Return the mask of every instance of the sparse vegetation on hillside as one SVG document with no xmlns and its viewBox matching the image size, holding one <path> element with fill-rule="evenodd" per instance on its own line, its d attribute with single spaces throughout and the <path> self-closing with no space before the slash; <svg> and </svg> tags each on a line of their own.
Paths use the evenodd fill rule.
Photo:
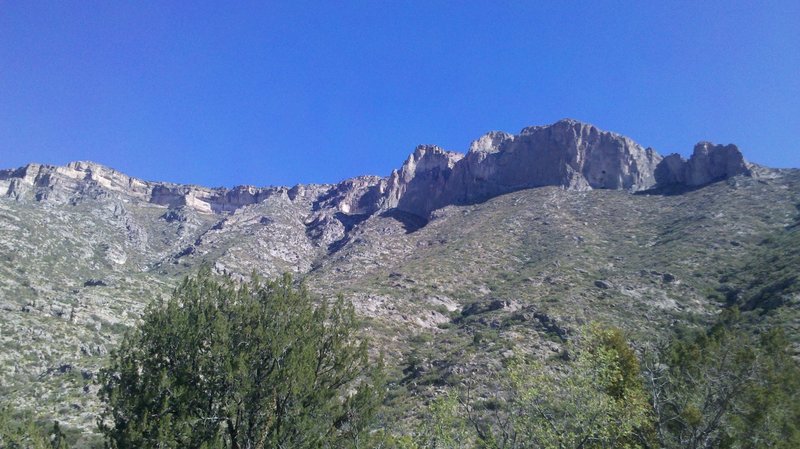
<svg viewBox="0 0 800 449">
<path fill-rule="evenodd" d="M 185 279 L 170 299 L 151 304 L 138 327 L 128 333 L 99 378 L 103 405 L 99 426 L 109 447 L 292 448 L 509 449 L 691 448 L 696 449 L 776 447 L 790 449 L 800 444 L 800 367 L 791 356 L 790 343 L 779 328 L 756 334 L 735 308 L 727 309 L 707 331 L 679 325 L 673 337 L 633 343 L 621 329 L 591 324 L 571 336 L 561 351 L 543 359 L 523 346 L 512 346 L 492 379 L 479 371 L 435 379 L 426 360 L 437 355 L 419 351 L 406 372 L 409 382 L 438 385 L 438 394 L 433 399 L 405 394 L 419 413 L 417 427 L 396 420 L 400 384 L 390 383 L 388 397 L 382 402 L 384 386 L 380 363 L 369 363 L 367 342 L 356 337 L 357 324 L 352 306 L 342 299 L 315 304 L 304 287 L 294 285 L 289 275 L 266 283 L 255 278 L 245 285 L 203 270 L 198 276 Z M 20 420 L 7 411 L 0 415 L 0 441 L 4 446 L 37 449 L 67 448 L 67 438 L 57 425 L 48 432 L 28 418 Z M 499 336 L 477 332 L 469 346 L 494 345 Z M 423 334 L 411 339 L 419 349 L 430 345 L 433 340 Z M 476 325 L 461 314 L 458 325 Z M 473 304 L 469 314 L 484 310 Z"/>
<path fill-rule="evenodd" d="M 663 448 L 667 449 L 774 448 L 797 448 L 800 442 L 800 369 L 789 353 L 789 343 L 779 329 L 757 336 L 743 329 L 735 311 L 731 311 L 709 330 L 680 333 L 652 351 L 652 347 L 637 355 L 619 329 L 590 326 L 587 336 L 549 366 L 520 357 L 508 361 L 496 382 L 500 386 L 490 394 L 481 394 L 469 380 L 453 387 L 428 405 L 424 425 L 414 438 L 399 439 L 398 447 L 437 449 L 464 447 L 495 449 Z"/>
<path fill-rule="evenodd" d="M 369 336 L 376 351 L 385 351 L 390 389 L 381 417 L 406 437 L 427 413 L 426 405 L 468 379 L 475 384 L 474 394 L 489 396 L 497 385 L 493 378 L 511 358 L 524 354 L 546 366 L 559 366 L 561 356 L 587 322 L 598 321 L 621 328 L 637 345 L 670 338 L 680 327 L 700 332 L 715 321 L 719 311 L 737 304 L 744 319 L 740 327 L 755 334 L 781 327 L 797 355 L 800 333 L 798 214 L 800 171 L 775 171 L 762 178 L 738 177 L 675 195 L 601 190 L 577 192 L 548 187 L 518 191 L 475 204 L 444 207 L 413 228 L 389 213 L 362 217 L 346 231 L 308 214 L 316 194 L 278 195 L 229 213 L 207 214 L 186 207 L 153 205 L 92 184 L 71 196 L 43 198 L 0 199 L 0 393 L 9 402 L 35 416 L 59 421 L 67 434 L 96 432 L 98 375 L 126 331 L 136 325 L 150 299 L 168 294 L 203 263 L 246 284 L 252 269 L 269 278 L 287 270 L 306 283 L 315 298 L 331 298 L 340 292 L 354 305 L 362 336 Z M 328 237 L 338 242 L 334 248 L 324 243 Z M 315 232 L 333 232 L 324 239 Z"/>
</svg>

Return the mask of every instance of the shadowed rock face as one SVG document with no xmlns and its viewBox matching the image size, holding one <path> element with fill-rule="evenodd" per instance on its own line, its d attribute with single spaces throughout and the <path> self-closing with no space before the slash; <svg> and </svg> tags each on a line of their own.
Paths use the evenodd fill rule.
<svg viewBox="0 0 800 449">
<path fill-rule="evenodd" d="M 454 168 L 465 158 L 463 154 L 446 151 L 436 146 L 430 145 L 418 146 L 415 151 L 406 161 L 399 171 L 395 170 L 390 176 L 387 182 L 386 197 L 386 208 L 395 208 L 422 216 L 428 213 L 422 211 L 431 211 L 449 204 L 447 194 Z"/>
<path fill-rule="evenodd" d="M 562 120 L 550 126 L 525 127 L 518 136 L 508 136 L 488 151 L 476 151 L 476 144 L 471 150 L 461 171 L 462 187 L 466 194 L 464 200 L 469 201 L 524 188 L 551 185 L 556 185 L 571 190 L 585 190 L 597 188 L 640 190 L 654 184 L 652 173 L 656 164 L 661 160 L 660 156 L 652 150 L 643 148 L 628 138 L 613 133 L 602 131 L 593 126 L 570 120 Z"/>
<path fill-rule="evenodd" d="M 673 154 L 663 159 L 662 163 L 657 168 L 655 174 L 658 185 L 665 186 L 677 184 L 694 187 L 704 185 L 738 175 L 751 176 L 751 171 L 738 148 L 734 145 L 717 145 L 707 142 L 701 142 L 696 145 L 692 155 L 688 161 L 684 160 L 679 154 Z"/>
<path fill-rule="evenodd" d="M 526 127 L 517 135 L 497 131 L 488 133 L 473 142 L 466 154 L 447 151 L 433 145 L 418 146 L 401 168 L 385 178 L 367 176 L 346 180 L 336 185 L 321 185 L 256 188 L 249 185 L 226 189 L 143 181 L 91 162 L 74 162 L 65 167 L 31 164 L 20 169 L 0 171 L 0 193 L 22 200 L 72 201 L 76 196 L 112 192 L 170 208 L 187 207 L 202 213 L 231 213 L 243 207 L 261 202 L 274 195 L 286 196 L 291 201 L 309 206 L 306 222 L 338 224 L 337 214 L 369 215 L 393 209 L 423 217 L 444 206 L 480 202 L 499 195 L 523 189 L 544 186 L 559 186 L 567 190 L 618 189 L 637 191 L 668 185 L 700 186 L 735 175 L 750 175 L 750 170 L 737 147 L 699 143 L 688 162 L 676 154 L 663 158 L 651 148 L 645 148 L 628 138 L 578 121 L 566 119 L 547 126 Z"/>
<path fill-rule="evenodd" d="M 488 133 L 472 143 L 466 156 L 441 150 L 437 147 L 422 147 L 404 165 L 396 182 L 389 182 L 389 197 L 397 199 L 388 203 L 402 210 L 423 216 L 444 205 L 479 202 L 498 195 L 527 188 L 546 186 L 560 186 L 569 190 L 609 189 L 644 190 L 655 185 L 654 170 L 662 158 L 654 150 L 644 148 L 624 136 L 600 130 L 594 126 L 571 120 L 563 120 L 551 125 L 525 128 L 518 136 L 496 131 Z"/>
</svg>

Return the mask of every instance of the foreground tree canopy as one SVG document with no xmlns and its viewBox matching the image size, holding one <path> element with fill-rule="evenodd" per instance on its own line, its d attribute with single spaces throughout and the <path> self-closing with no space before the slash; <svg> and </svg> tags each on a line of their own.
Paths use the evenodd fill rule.
<svg viewBox="0 0 800 449">
<path fill-rule="evenodd" d="M 110 366 L 100 374 L 103 408 L 100 418 L 100 428 L 112 448 L 295 448 L 357 446 L 378 401 L 376 384 L 381 366 L 370 368 L 365 341 L 356 344 L 356 323 L 352 305 L 340 298 L 331 304 L 324 301 L 317 305 L 303 287 L 295 288 L 290 276 L 264 283 L 257 280 L 240 287 L 230 279 L 215 279 L 207 269 L 195 278 L 186 279 L 169 300 L 155 304 L 147 310 L 139 327 L 127 336 L 111 357 Z"/>
<path fill-rule="evenodd" d="M 500 374 L 497 394 L 489 397 L 476 397 L 469 388 L 462 389 L 461 393 L 441 398 L 431 407 L 430 426 L 420 443 L 408 447 L 453 449 L 470 445 L 483 449 L 516 449 L 625 448 L 641 447 L 639 433 L 648 427 L 649 409 L 636 356 L 619 330 L 591 326 L 581 345 L 573 345 L 568 360 L 561 360 L 560 374 L 549 369 L 540 362 L 517 357 L 509 361 L 504 372 Z"/>
<path fill-rule="evenodd" d="M 800 371 L 782 331 L 747 327 L 734 308 L 725 310 L 717 324 L 707 329 L 680 329 L 667 341 L 632 345 L 620 329 L 591 325 L 558 356 L 546 361 L 520 354 L 507 360 L 500 374 L 481 395 L 475 387 L 486 379 L 463 379 L 428 404 L 415 431 L 410 432 L 399 422 L 375 422 L 383 384 L 380 364 L 370 365 L 365 341 L 356 339 L 357 323 L 352 305 L 341 299 L 317 304 L 303 287 L 295 287 L 289 275 L 274 281 L 240 285 L 228 278 L 214 278 L 208 270 L 184 281 L 169 300 L 155 303 L 146 311 L 140 325 L 126 337 L 100 376 L 102 408 L 99 424 L 109 448 L 372 448 L 430 449 L 475 447 L 484 449 L 729 448 L 800 448 Z M 45 444 L 42 432 L 0 419 L 0 441 L 30 441 Z M 52 447 L 63 447 L 61 439 L 51 439 Z"/>
<path fill-rule="evenodd" d="M 758 335 L 743 328 L 736 308 L 726 310 L 717 324 L 705 332 L 681 332 L 672 341 L 651 353 L 645 353 L 642 373 L 650 396 L 655 436 L 661 447 L 698 449 L 703 448 L 800 448 L 800 370 L 792 356 L 789 341 L 780 329 L 763 330 Z"/>
<path fill-rule="evenodd" d="M 33 418 L 24 414 L 16 413 L 10 405 L 0 405 L 0 448 L 5 449 L 69 449 L 65 436 L 62 432 L 58 422 L 54 422 L 49 431 L 37 424 Z"/>
<path fill-rule="evenodd" d="M 571 343 L 568 356 L 554 362 L 555 371 L 538 362 L 519 357 L 510 361 L 501 375 L 494 396 L 476 396 L 468 384 L 437 399 L 429 406 L 418 439 L 398 439 L 394 447 L 405 449 L 453 449 L 467 447 L 486 449 L 602 449 L 609 448 L 647 449 L 800 448 L 800 371 L 791 356 L 790 345 L 780 330 L 769 330 L 757 335 L 741 326 L 733 311 L 727 311 L 716 325 L 707 330 L 681 331 L 673 339 L 642 349 L 641 362 L 619 329 L 591 326 L 580 343 Z"/>
</svg>

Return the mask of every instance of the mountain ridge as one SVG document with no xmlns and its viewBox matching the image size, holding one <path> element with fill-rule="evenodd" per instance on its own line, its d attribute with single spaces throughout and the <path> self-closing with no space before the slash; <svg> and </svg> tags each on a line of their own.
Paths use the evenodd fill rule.
<svg viewBox="0 0 800 449">
<path fill-rule="evenodd" d="M 398 170 L 385 177 L 365 175 L 347 179 L 335 184 L 299 184 L 292 187 L 279 186 L 259 187 L 248 185 L 212 188 L 197 185 L 143 180 L 94 162 L 76 161 L 60 166 L 32 163 L 19 168 L 0 170 L 0 194 L 21 199 L 27 195 L 39 200 L 77 193 L 89 183 L 156 204 L 171 207 L 186 206 L 205 213 L 230 213 L 241 207 L 257 203 L 273 195 L 284 194 L 294 197 L 300 192 L 317 191 L 321 197 L 338 198 L 339 204 L 330 204 L 346 214 L 372 214 L 396 209 L 425 218 L 434 210 L 448 205 L 467 204 L 522 189 L 552 185 L 569 190 L 622 189 L 634 192 L 675 185 L 700 186 L 737 175 L 751 176 L 753 164 L 748 163 L 735 145 L 717 145 L 707 142 L 698 143 L 688 161 L 676 153 L 663 157 L 651 148 L 645 148 L 629 138 L 573 119 L 562 119 L 550 125 L 525 127 L 517 136 L 501 131 L 491 131 L 474 140 L 466 153 L 447 151 L 435 145 L 419 145 Z"/>
<path fill-rule="evenodd" d="M 435 396 L 438 386 L 466 373 L 484 373 L 516 350 L 547 358 L 564 350 L 564 341 L 590 320 L 602 320 L 646 339 L 668 332 L 675 323 L 705 323 L 729 302 L 753 311 L 765 325 L 786 327 L 788 335 L 800 336 L 800 298 L 796 281 L 800 242 L 800 170 L 769 169 L 745 162 L 737 148 L 700 143 L 688 161 L 678 156 L 662 157 L 628 139 L 579 122 L 563 121 L 553 125 L 526 128 L 523 137 L 495 131 L 478 138 L 464 155 L 429 145 L 418 146 L 401 167 L 388 176 L 360 176 L 334 184 L 220 188 L 141 180 L 98 164 L 77 161 L 62 167 L 34 164 L 0 173 L 0 392 L 28 409 L 67 404 L 56 419 L 89 430 L 96 421 L 96 374 L 125 331 L 137 322 L 144 308 L 202 266 L 238 279 L 295 274 L 320 300 L 342 294 L 353 303 L 375 345 L 400 372 L 414 364 L 412 379 L 396 374 L 397 387 L 411 395 Z M 751 281 L 754 265 L 762 268 L 757 283 Z M 559 176 L 536 178 L 551 169 Z M 399 407 L 403 414 L 419 404 Z"/>
</svg>

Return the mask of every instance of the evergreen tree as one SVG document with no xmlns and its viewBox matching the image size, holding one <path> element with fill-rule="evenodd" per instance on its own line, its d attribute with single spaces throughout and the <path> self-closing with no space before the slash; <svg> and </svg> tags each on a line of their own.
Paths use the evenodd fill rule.
<svg viewBox="0 0 800 449">
<path fill-rule="evenodd" d="M 33 418 L 27 415 L 15 413 L 9 405 L 0 407 L 0 448 L 5 449 L 69 449 L 66 438 L 57 421 L 54 422 L 50 432 L 45 431 L 42 427 L 38 425 Z"/>
<path fill-rule="evenodd" d="M 256 279 L 246 285 L 238 286 L 230 278 L 216 279 L 205 269 L 195 278 L 187 278 L 167 301 L 154 304 L 144 314 L 141 325 L 126 337 L 111 357 L 110 366 L 100 373 L 102 409 L 98 424 L 111 448 L 304 448 L 357 446 L 377 404 L 380 364 L 370 365 L 365 341 L 356 342 L 356 322 L 353 306 L 339 297 L 332 305 L 324 301 L 316 305 L 304 287 L 294 288 L 290 275 L 264 284 Z"/>
<path fill-rule="evenodd" d="M 696 449 L 705 448 L 795 448 L 800 446 L 800 371 L 791 356 L 787 339 L 781 330 L 773 329 L 758 335 L 744 329 L 735 309 L 726 310 L 720 322 L 705 332 L 686 332 L 645 357 L 643 374 L 650 392 L 659 447 Z"/>
</svg>

